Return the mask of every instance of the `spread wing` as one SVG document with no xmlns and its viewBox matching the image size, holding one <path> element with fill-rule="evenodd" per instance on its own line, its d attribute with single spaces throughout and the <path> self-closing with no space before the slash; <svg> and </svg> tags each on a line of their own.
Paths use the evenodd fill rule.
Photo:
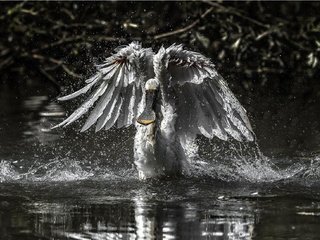
<svg viewBox="0 0 320 240">
<path fill-rule="evenodd" d="M 171 82 L 175 89 L 177 96 L 177 128 L 181 135 L 201 134 L 208 138 L 215 136 L 226 141 L 230 136 L 239 141 L 247 140 L 251 142 L 254 138 L 253 132 L 248 118 L 244 109 L 228 87 L 221 76 L 215 70 L 214 66 L 209 59 L 196 52 L 184 50 L 181 45 L 173 45 L 166 49 L 169 58 L 168 69 L 171 76 Z"/>
<path fill-rule="evenodd" d="M 96 132 L 103 128 L 108 129 L 113 126 L 120 127 L 131 125 L 135 120 L 142 98 L 145 80 L 152 77 L 152 61 L 153 53 L 151 49 L 144 49 L 137 43 L 133 42 L 127 46 L 123 46 L 116 49 L 116 53 L 105 60 L 102 65 L 97 65 L 97 73 L 92 77 L 86 81 L 87 85 L 81 89 L 67 96 L 58 99 L 62 101 L 72 99 L 93 89 L 88 97 L 79 108 L 74 111 L 68 118 L 55 127 L 66 126 L 77 120 L 83 115 L 95 104 L 81 131 L 86 130 L 96 123 Z"/>
</svg>

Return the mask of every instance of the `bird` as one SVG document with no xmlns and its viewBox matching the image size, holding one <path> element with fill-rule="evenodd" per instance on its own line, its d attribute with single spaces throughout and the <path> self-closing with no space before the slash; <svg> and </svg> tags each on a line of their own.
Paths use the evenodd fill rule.
<svg viewBox="0 0 320 240">
<path fill-rule="evenodd" d="M 122 45 L 114 49 L 114 52 L 101 63 L 96 65 L 96 73 L 85 81 L 86 85 L 77 91 L 66 96 L 57 99 L 61 101 L 69 100 L 84 94 L 90 93 L 87 99 L 69 116 L 59 124 L 53 127 L 65 127 L 74 122 L 91 110 L 80 132 L 86 131 L 94 125 L 96 132 L 102 129 L 119 128 L 128 127 L 133 124 L 137 130 L 134 139 L 134 163 L 138 172 L 139 179 L 144 179 L 180 176 L 190 171 L 190 160 L 187 154 L 191 144 L 199 134 L 211 139 L 215 137 L 225 141 L 232 139 L 240 141 L 253 141 L 255 137 L 246 111 L 232 92 L 223 78 L 217 71 L 211 60 L 200 53 L 186 49 L 182 44 L 173 44 L 166 48 L 162 45 L 156 53 L 152 48 L 143 48 L 140 42 L 132 42 L 127 45 Z"/>
</svg>

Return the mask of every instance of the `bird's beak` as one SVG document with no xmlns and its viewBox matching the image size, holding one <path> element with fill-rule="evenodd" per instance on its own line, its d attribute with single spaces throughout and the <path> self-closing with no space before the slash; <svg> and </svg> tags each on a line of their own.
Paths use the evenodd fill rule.
<svg viewBox="0 0 320 240">
<path fill-rule="evenodd" d="M 137 118 L 137 122 L 143 125 L 148 125 L 155 122 L 156 120 L 156 115 L 154 109 L 154 104 L 157 90 L 151 89 L 153 90 L 146 90 L 146 102 L 144 110 L 141 115 Z"/>
</svg>

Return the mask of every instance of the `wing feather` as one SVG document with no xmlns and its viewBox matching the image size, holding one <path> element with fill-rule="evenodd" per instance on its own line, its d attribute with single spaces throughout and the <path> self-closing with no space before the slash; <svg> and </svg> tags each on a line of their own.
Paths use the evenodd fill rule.
<svg viewBox="0 0 320 240">
<path fill-rule="evenodd" d="M 91 127 L 100 117 L 103 113 L 111 99 L 113 95 L 114 90 L 117 86 L 120 80 L 119 78 L 123 77 L 122 74 L 122 68 L 120 67 L 118 67 L 118 71 L 115 73 L 114 78 L 118 80 L 112 82 L 111 84 L 112 85 L 108 87 L 104 93 L 100 98 L 99 101 L 93 110 L 90 114 L 84 125 L 81 130 L 81 132 L 85 131 Z"/>
<path fill-rule="evenodd" d="M 226 140 L 231 137 L 239 141 L 247 140 L 251 142 L 254 138 L 253 132 L 245 110 L 226 84 L 223 79 L 216 71 L 214 66 L 209 59 L 199 53 L 185 50 L 181 45 L 173 45 L 166 49 L 169 61 L 168 68 L 171 79 L 171 83 L 176 90 L 178 102 L 177 110 L 178 112 L 177 127 L 183 136 L 188 133 L 197 134 L 201 134 L 208 138 L 215 136 L 223 140 Z"/>
<path fill-rule="evenodd" d="M 115 123 L 117 120 L 120 114 L 120 111 L 122 107 L 123 102 L 123 98 L 119 97 L 117 100 L 116 104 L 115 104 L 113 109 L 114 113 L 108 120 L 106 123 L 104 127 L 106 131 L 107 130 L 110 129 Z"/>
<path fill-rule="evenodd" d="M 105 106 L 103 106 L 102 111 L 103 113 L 99 119 L 96 126 L 96 131 L 98 131 L 104 127 L 107 122 L 111 119 L 114 113 L 114 109 L 118 100 L 120 91 L 122 87 L 123 83 L 124 76 L 123 71 L 124 70 L 122 67 L 120 74 L 119 73 L 116 81 L 108 97 L 107 102 L 105 102 Z"/>
<path fill-rule="evenodd" d="M 107 86 L 107 82 L 103 82 L 94 93 L 90 95 L 80 107 L 72 113 L 69 117 L 59 124 L 54 127 L 67 126 L 78 119 L 89 110 L 90 107 L 96 102 L 99 97 L 105 90 Z"/>
<path fill-rule="evenodd" d="M 122 126 L 126 126 L 125 124 L 127 116 L 127 112 L 129 111 L 129 106 L 131 95 L 135 93 L 132 91 L 133 85 L 129 85 L 129 86 L 123 89 L 121 93 L 120 93 L 123 99 L 121 110 L 119 113 L 119 116 L 117 122 L 117 127 Z"/>
<path fill-rule="evenodd" d="M 85 93 L 92 88 L 94 84 L 100 80 L 101 80 L 102 75 L 101 73 L 97 73 L 92 77 L 87 80 L 89 80 L 87 85 L 84 87 L 73 93 L 63 97 L 58 98 L 59 101 L 64 101 L 72 99 L 79 96 L 80 95 Z"/>
<path fill-rule="evenodd" d="M 92 77 L 86 80 L 87 85 L 81 89 L 73 93 L 59 99 L 60 100 L 67 100 L 72 99 L 93 89 L 91 95 L 84 101 L 80 107 L 76 110 L 66 119 L 55 127 L 66 126 L 77 120 L 83 115 L 88 112 L 91 107 L 97 102 L 81 130 L 85 131 L 96 123 L 96 131 L 103 128 L 108 129 L 114 126 L 121 127 L 133 124 L 138 113 L 139 107 L 142 101 L 142 93 L 146 80 L 152 77 L 150 69 L 145 66 L 152 66 L 153 53 L 150 48 L 146 49 L 142 48 L 140 44 L 134 42 L 126 46 L 121 46 L 116 49 L 116 53 L 107 58 L 102 64 L 96 65 L 97 69 L 97 73 Z"/>
</svg>

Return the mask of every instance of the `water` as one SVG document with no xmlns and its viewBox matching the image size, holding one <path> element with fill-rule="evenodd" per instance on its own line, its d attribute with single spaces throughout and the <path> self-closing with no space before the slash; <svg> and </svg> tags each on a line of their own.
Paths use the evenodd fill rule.
<svg viewBox="0 0 320 240">
<path fill-rule="evenodd" d="M 295 143 L 300 143 L 297 149 L 289 140 L 287 146 L 282 139 L 295 134 L 298 129 L 278 128 L 274 138 L 268 138 L 275 122 L 281 125 L 281 118 L 277 119 L 277 115 L 260 119 L 257 114 L 252 117 L 259 143 L 241 144 L 234 141 L 225 143 L 218 140 L 209 141 L 202 138 L 198 139 L 200 157 L 195 159 L 190 173 L 182 178 L 139 181 L 132 161 L 134 128 L 95 133 L 93 132 L 79 133 L 81 124 L 77 123 L 69 128 L 50 131 L 50 127 L 63 119 L 67 111 L 73 110 L 76 102 L 61 106 L 50 98 L 51 94 L 44 85 L 34 86 L 13 86 L 2 84 L 0 95 L 1 116 L 0 125 L 0 239 L 173 239 L 320 239 L 320 188 L 319 179 L 320 175 L 319 132 L 311 131 L 308 136 L 296 134 Z M 318 111 L 315 103 L 312 115 L 303 126 L 318 126 L 315 111 Z M 301 114 L 299 124 L 304 123 L 306 116 Z M 258 104 L 249 107 L 258 111 Z"/>
</svg>

